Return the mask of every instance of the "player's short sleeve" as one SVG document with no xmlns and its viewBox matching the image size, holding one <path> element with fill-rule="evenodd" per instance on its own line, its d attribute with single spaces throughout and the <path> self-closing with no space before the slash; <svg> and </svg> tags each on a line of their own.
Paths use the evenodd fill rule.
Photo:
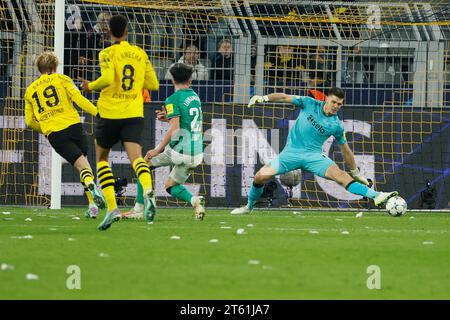
<svg viewBox="0 0 450 320">
<path fill-rule="evenodd" d="M 346 135 L 342 123 L 339 123 L 337 126 L 336 132 L 335 132 L 334 136 L 337 143 L 337 144 L 342 145 L 346 143 L 347 143 Z"/>
<path fill-rule="evenodd" d="M 304 109 L 310 105 L 310 104 L 315 100 L 310 97 L 304 96 L 294 96 L 293 100 L 293 104 L 296 106 L 301 108 Z"/>
<path fill-rule="evenodd" d="M 81 93 L 79 89 L 76 86 L 71 78 L 65 75 L 59 75 L 61 82 L 66 90 L 67 93 L 70 98 L 74 97 L 73 96 Z"/>
<path fill-rule="evenodd" d="M 111 48 L 106 48 L 99 53 L 99 63 L 101 70 L 101 75 L 96 81 L 90 82 L 88 86 L 90 90 L 99 91 L 108 86 L 113 84 L 115 80 L 119 82 L 119 78 L 115 79 L 114 64 L 109 54 L 109 50 L 107 50 Z"/>
<path fill-rule="evenodd" d="M 101 69 L 103 70 L 107 69 L 114 68 L 112 61 L 108 52 L 109 51 L 103 50 L 99 52 L 99 64 Z"/>
<path fill-rule="evenodd" d="M 177 103 L 171 99 L 167 99 L 165 102 L 165 109 L 167 114 L 167 118 L 169 119 L 175 117 L 179 117 L 180 115 L 180 111 L 179 107 Z"/>
</svg>

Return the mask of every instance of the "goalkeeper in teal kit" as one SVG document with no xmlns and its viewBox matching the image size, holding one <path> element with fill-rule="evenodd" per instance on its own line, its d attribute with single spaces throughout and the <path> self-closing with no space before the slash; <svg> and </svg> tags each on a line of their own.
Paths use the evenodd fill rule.
<svg viewBox="0 0 450 320">
<path fill-rule="evenodd" d="M 264 96 L 253 96 L 247 106 L 252 107 L 255 103 L 274 102 L 286 102 L 301 108 L 300 113 L 289 133 L 286 145 L 282 152 L 257 172 L 253 184 L 249 193 L 247 205 L 233 210 L 230 214 L 247 214 L 251 212 L 256 202 L 262 196 L 264 183 L 276 176 L 297 169 L 306 170 L 320 177 L 335 181 L 351 193 L 372 199 L 376 206 L 380 206 L 390 198 L 396 196 L 399 192 L 378 192 L 369 188 L 367 179 L 361 175 L 356 165 L 354 155 L 347 143 L 343 126 L 338 118 L 337 113 L 343 105 L 345 92 L 341 89 L 335 87 L 330 89 L 325 102 L 308 97 L 289 95 L 282 93 L 275 93 Z M 350 174 L 340 169 L 333 160 L 322 153 L 322 145 L 330 136 L 334 136 L 345 162 L 350 169 Z"/>
</svg>

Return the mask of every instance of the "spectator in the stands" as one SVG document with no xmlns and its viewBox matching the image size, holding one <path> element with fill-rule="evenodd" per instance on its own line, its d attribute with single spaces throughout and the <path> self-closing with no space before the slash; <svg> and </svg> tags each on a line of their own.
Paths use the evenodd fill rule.
<svg viewBox="0 0 450 320">
<path fill-rule="evenodd" d="M 318 100 L 324 101 L 325 97 L 325 92 L 327 88 L 331 87 L 333 66 L 333 62 L 330 58 L 329 49 L 327 50 L 325 47 L 320 46 L 311 49 L 307 60 L 308 82 L 307 88 L 309 95 Z"/>
<path fill-rule="evenodd" d="M 75 5 L 69 5 L 67 12 L 71 15 L 66 18 L 66 30 L 64 38 L 65 47 L 64 54 L 64 74 L 65 74 L 74 79 L 81 77 L 85 77 L 82 66 L 86 64 L 86 50 L 87 42 L 86 33 L 79 6 Z"/>
<path fill-rule="evenodd" d="M 90 64 L 97 65 L 97 61 L 99 52 L 105 48 L 111 45 L 111 39 L 109 27 L 109 22 L 112 16 L 107 12 L 101 12 L 97 17 L 97 23 L 89 31 L 87 36 L 88 40 L 87 61 L 83 62 L 86 64 Z"/>
<path fill-rule="evenodd" d="M 232 81 L 234 79 L 233 60 L 233 50 L 231 41 L 228 39 L 222 39 L 219 43 L 217 52 L 213 59 L 211 64 L 210 77 L 211 80 L 228 80 Z"/>
<path fill-rule="evenodd" d="M 193 67 L 194 71 L 192 75 L 192 80 L 209 80 L 209 73 L 207 68 L 200 62 L 199 57 L 199 51 L 197 46 L 193 44 L 189 44 L 186 48 L 183 55 L 178 61 L 178 62 L 187 64 Z M 165 79 L 171 79 L 171 75 L 169 71 L 173 64 L 169 66 L 169 67 L 165 75 Z"/>
<path fill-rule="evenodd" d="M 276 47 L 276 54 L 269 52 L 266 57 L 266 61 L 264 65 L 265 69 L 265 76 L 266 80 L 278 82 L 279 81 L 293 81 L 299 79 L 299 74 L 301 67 L 295 54 L 293 46 L 284 45 L 280 45 Z"/>
<path fill-rule="evenodd" d="M 312 84 L 322 84 L 326 80 L 327 64 L 325 53 L 325 48 L 320 46 L 316 47 L 318 48 L 313 49 L 311 54 L 309 55 L 308 60 L 307 68 L 309 72 L 309 77 L 311 83 L 312 80 Z"/>
<path fill-rule="evenodd" d="M 231 34 L 229 26 L 227 21 L 223 18 L 217 18 L 211 17 L 211 20 L 214 22 L 207 26 L 207 32 L 206 37 L 201 38 L 204 42 L 203 47 L 207 52 L 207 58 L 212 61 L 215 58 L 217 46 L 217 41 L 220 39 L 230 38 Z"/>
</svg>

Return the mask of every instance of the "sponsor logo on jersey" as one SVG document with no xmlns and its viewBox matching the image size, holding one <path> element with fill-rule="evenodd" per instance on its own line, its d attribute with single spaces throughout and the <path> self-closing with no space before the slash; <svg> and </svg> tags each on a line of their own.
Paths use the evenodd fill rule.
<svg viewBox="0 0 450 320">
<path fill-rule="evenodd" d="M 325 134 L 325 130 L 321 124 L 315 121 L 315 120 L 312 114 L 311 114 L 309 115 L 308 115 L 307 119 L 318 132 L 322 134 Z"/>
</svg>

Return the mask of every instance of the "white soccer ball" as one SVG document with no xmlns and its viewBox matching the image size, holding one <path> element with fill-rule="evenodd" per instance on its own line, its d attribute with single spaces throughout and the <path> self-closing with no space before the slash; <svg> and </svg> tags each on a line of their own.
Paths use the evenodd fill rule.
<svg viewBox="0 0 450 320">
<path fill-rule="evenodd" d="M 388 200 L 386 204 L 386 209 L 388 213 L 392 216 L 398 217 L 403 215 L 406 213 L 407 207 L 407 203 L 402 197 L 396 196 L 389 199 Z"/>
<path fill-rule="evenodd" d="M 293 187 L 297 186 L 300 182 L 301 178 L 301 174 L 299 170 L 295 170 L 288 172 L 280 176 L 280 183 L 286 187 Z"/>
</svg>

